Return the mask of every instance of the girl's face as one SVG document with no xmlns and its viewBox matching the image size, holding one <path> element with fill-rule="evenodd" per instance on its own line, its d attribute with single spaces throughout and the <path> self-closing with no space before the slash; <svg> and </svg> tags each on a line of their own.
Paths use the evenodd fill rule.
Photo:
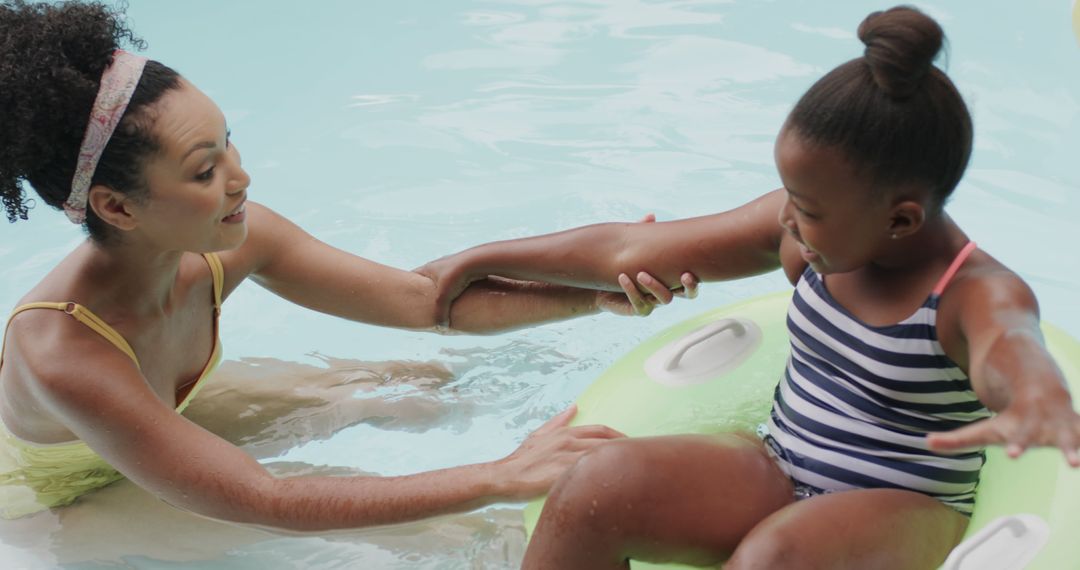
<svg viewBox="0 0 1080 570">
<path fill-rule="evenodd" d="M 793 129 L 784 127 L 775 145 L 775 161 L 788 198 L 779 214 L 779 224 L 798 242 L 803 257 L 815 271 L 824 274 L 849 272 L 869 264 L 892 236 L 894 223 L 889 199 L 875 190 L 865 176 L 860 176 L 853 165 L 836 148 L 806 145 Z"/>
<path fill-rule="evenodd" d="M 155 120 L 153 130 L 162 147 L 145 165 L 144 173 L 150 190 L 148 200 L 130 207 L 138 222 L 135 231 L 141 233 L 155 246 L 164 250 L 192 251 L 202 253 L 236 248 L 245 240 L 247 231 L 243 209 L 250 178 L 241 166 L 240 156 L 235 146 L 231 144 L 224 116 L 211 99 L 183 79 L 180 88 L 166 93 L 151 112 Z"/>
</svg>

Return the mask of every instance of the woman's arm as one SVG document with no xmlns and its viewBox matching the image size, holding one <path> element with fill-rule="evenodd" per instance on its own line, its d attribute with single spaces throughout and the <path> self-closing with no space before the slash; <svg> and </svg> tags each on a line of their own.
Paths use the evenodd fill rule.
<svg viewBox="0 0 1080 570">
<path fill-rule="evenodd" d="M 312 531 L 389 524 L 467 510 L 502 500 L 520 500 L 544 493 L 555 479 L 589 449 L 621 434 L 602 426 L 566 427 L 574 412 L 573 408 L 559 415 L 532 434 L 514 454 L 497 461 L 398 477 L 304 477 L 281 479 L 270 476 L 258 462 L 234 446 L 185 419 L 157 397 L 133 363 L 106 342 L 75 328 L 81 325 L 59 314 L 51 324 L 64 329 L 66 355 L 80 355 L 78 366 L 69 359 L 55 359 L 43 349 L 20 345 L 20 352 L 27 351 L 28 372 L 38 379 L 36 394 L 47 410 L 128 478 L 172 505 L 217 519 L 295 531 Z"/>
<path fill-rule="evenodd" d="M 287 300 L 318 311 L 352 320 L 387 326 L 417 329 L 436 329 L 436 288 L 430 277 L 380 264 L 335 248 L 313 237 L 285 218 L 258 204 L 248 203 L 248 238 L 239 249 L 221 254 L 227 275 L 226 291 L 233 289 L 247 276 Z M 602 309 L 628 313 L 631 304 L 620 305 L 601 293 L 562 286 L 504 281 L 480 284 L 469 290 L 455 305 L 451 321 L 457 331 L 490 332 L 596 312 Z"/>
<path fill-rule="evenodd" d="M 449 304 L 468 284 L 491 275 L 519 279 L 543 281 L 578 287 L 613 290 L 627 286 L 617 278 L 621 273 L 638 278 L 643 285 L 654 285 L 646 273 L 656 277 L 658 287 L 677 286 L 685 273 L 691 273 L 702 281 L 724 280 L 767 272 L 780 266 L 779 251 L 783 231 L 778 222 L 778 215 L 786 197 L 782 190 L 777 190 L 733 210 L 713 215 L 673 221 L 643 224 L 625 223 L 598 224 L 536 237 L 488 243 L 430 263 L 419 270 L 438 282 L 438 305 L 445 311 Z"/>
<path fill-rule="evenodd" d="M 960 298 L 956 318 L 965 354 L 949 355 L 959 362 L 966 362 L 973 389 L 986 406 L 997 413 L 995 417 L 952 432 L 933 434 L 927 440 L 932 449 L 944 451 L 984 445 L 1005 445 L 1009 456 L 1017 457 L 1030 447 L 1043 446 L 1059 447 L 1073 468 L 1080 466 L 1077 449 L 1080 444 L 1080 417 L 1074 409 L 1064 376 L 1045 347 L 1040 328 L 1037 302 L 1031 289 L 1016 275 L 1002 268 L 983 275 L 962 280 L 950 288 L 949 294 Z"/>
</svg>

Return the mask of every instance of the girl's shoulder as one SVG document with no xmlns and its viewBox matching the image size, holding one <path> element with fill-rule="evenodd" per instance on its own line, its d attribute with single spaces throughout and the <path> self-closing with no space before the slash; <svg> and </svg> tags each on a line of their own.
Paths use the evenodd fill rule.
<svg viewBox="0 0 1080 570">
<path fill-rule="evenodd" d="M 969 304 L 972 299 L 981 300 L 991 299 L 1006 300 L 1019 295 L 1026 296 L 1031 290 L 1025 281 L 1016 273 L 983 249 L 975 249 L 958 269 L 941 294 L 940 306 L 953 306 L 962 307 Z"/>
<path fill-rule="evenodd" d="M 1012 320 L 1017 326 L 1039 320 L 1039 307 L 1034 292 L 1024 279 L 986 251 L 979 249 L 974 251 L 956 273 L 939 297 L 937 309 L 937 329 L 939 340 L 946 353 L 966 369 L 967 340 L 964 332 L 974 321 L 989 322 Z"/>
</svg>

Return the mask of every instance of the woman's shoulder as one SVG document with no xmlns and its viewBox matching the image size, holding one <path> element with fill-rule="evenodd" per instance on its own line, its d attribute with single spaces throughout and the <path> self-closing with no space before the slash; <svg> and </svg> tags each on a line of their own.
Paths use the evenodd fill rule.
<svg viewBox="0 0 1080 570">
<path fill-rule="evenodd" d="M 231 250 L 216 253 L 222 264 L 224 271 L 224 288 L 223 297 L 226 297 L 247 278 L 255 273 L 276 255 L 281 253 L 283 239 L 286 243 L 298 228 L 284 217 L 266 206 L 250 200 L 246 203 L 246 216 L 247 236 L 240 246 Z"/>
<path fill-rule="evenodd" d="M 93 385 L 118 376 L 138 374 L 137 366 L 125 355 L 115 349 L 105 338 L 71 316 L 77 305 L 70 303 L 31 302 L 22 306 L 27 308 L 11 316 L 6 326 L 3 360 L 0 366 L 0 398 L 4 424 L 15 435 L 26 440 L 47 443 L 70 441 L 73 437 L 60 420 L 54 403 L 56 396 L 88 400 L 85 405 L 93 405 L 92 399 L 100 392 Z"/>
</svg>

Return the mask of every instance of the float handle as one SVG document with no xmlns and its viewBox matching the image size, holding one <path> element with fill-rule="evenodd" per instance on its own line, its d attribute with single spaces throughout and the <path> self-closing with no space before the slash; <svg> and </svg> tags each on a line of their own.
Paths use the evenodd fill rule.
<svg viewBox="0 0 1080 570">
<path fill-rule="evenodd" d="M 984 548 L 992 548 L 1002 531 L 1009 530 L 1014 538 L 1020 539 L 1028 551 L 1025 557 L 1029 561 L 1046 542 L 1048 531 L 1046 523 L 1036 515 L 1025 515 L 1009 515 L 996 518 L 974 536 L 964 541 L 954 548 L 946 560 L 943 570 L 960 570 L 966 558 L 972 554 Z M 1014 568 L 1015 559 L 1006 563 L 1008 568 Z M 1004 570 L 1006 566 L 993 566 Z M 985 566 L 980 566 L 985 570 L 990 570 Z"/>
<path fill-rule="evenodd" d="M 746 334 L 746 327 L 736 319 L 727 318 L 719 320 L 684 338 L 679 341 L 670 357 L 663 363 L 663 370 L 670 371 L 675 369 L 686 352 L 698 344 L 716 335 L 728 330 L 732 330 L 737 338 Z"/>
</svg>

